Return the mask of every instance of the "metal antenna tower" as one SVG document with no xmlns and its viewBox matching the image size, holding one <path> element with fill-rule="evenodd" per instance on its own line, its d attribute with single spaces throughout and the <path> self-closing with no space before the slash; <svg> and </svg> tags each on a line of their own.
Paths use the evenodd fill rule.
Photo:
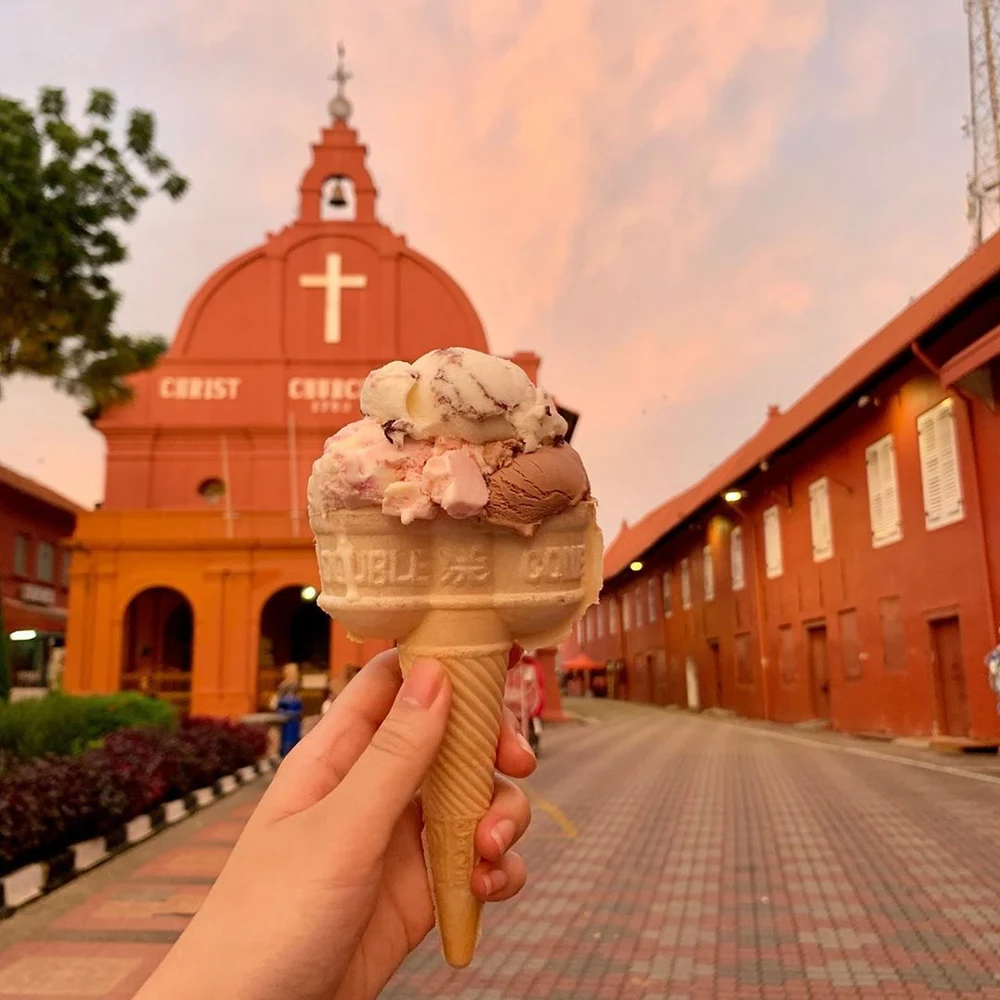
<svg viewBox="0 0 1000 1000">
<path fill-rule="evenodd" d="M 973 167 L 968 179 L 967 214 L 973 233 L 973 246 L 977 246 L 1000 228 L 1000 68 L 997 58 L 1000 53 L 1000 0 L 963 0 L 968 23 L 970 98 L 970 113 L 964 124 L 964 131 L 973 141 Z"/>
</svg>

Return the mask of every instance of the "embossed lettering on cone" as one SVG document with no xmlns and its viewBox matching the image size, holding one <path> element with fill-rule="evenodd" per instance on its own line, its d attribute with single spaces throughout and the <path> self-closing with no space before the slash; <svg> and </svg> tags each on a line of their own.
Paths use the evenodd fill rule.
<svg viewBox="0 0 1000 1000">
<path fill-rule="evenodd" d="M 422 789 L 427 849 L 438 926 L 446 961 L 456 969 L 471 963 L 480 931 L 481 903 L 472 893 L 470 882 L 475 861 L 474 830 L 491 802 L 508 654 L 513 641 L 529 649 L 562 642 L 585 609 L 596 601 L 601 585 L 602 542 L 593 501 L 585 501 L 543 521 L 537 532 L 530 537 L 484 520 L 457 520 L 444 516 L 407 525 L 375 508 L 314 513 L 312 521 L 322 581 L 321 608 L 344 625 L 352 637 L 397 640 L 404 674 L 418 656 L 434 656 L 443 662 L 453 685 L 453 704 L 441 750 Z"/>
</svg>

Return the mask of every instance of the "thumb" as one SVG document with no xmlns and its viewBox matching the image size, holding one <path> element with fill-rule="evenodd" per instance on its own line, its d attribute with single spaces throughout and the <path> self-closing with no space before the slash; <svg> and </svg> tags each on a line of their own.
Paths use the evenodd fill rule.
<svg viewBox="0 0 1000 1000">
<path fill-rule="evenodd" d="M 326 799 L 334 821 L 349 822 L 380 853 L 387 845 L 397 820 L 413 798 L 435 758 L 444 734 L 451 702 L 451 686 L 441 662 L 424 657 L 414 661 L 389 712 L 375 733 L 370 743 L 340 784 Z"/>
</svg>

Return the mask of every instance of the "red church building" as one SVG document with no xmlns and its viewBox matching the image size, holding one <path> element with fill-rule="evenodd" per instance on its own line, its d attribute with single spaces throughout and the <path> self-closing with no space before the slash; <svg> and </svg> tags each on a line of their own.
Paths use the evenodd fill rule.
<svg viewBox="0 0 1000 1000">
<path fill-rule="evenodd" d="M 315 606 L 318 571 L 305 505 L 306 481 L 327 436 L 360 416 L 359 393 L 367 372 L 395 358 L 414 360 L 429 350 L 452 345 L 489 350 L 482 322 L 457 281 L 377 218 L 377 190 L 366 164 L 366 149 L 349 123 L 352 110 L 339 75 L 339 91 L 330 104 L 331 123 L 322 130 L 299 186 L 299 211 L 292 223 L 219 268 L 192 297 L 169 350 L 156 369 L 134 379 L 134 401 L 107 413 L 97 425 L 108 441 L 106 495 L 101 510 L 81 515 L 74 540 L 66 678 L 71 691 L 105 691 L 120 688 L 151 691 L 195 712 L 236 715 L 266 704 L 285 662 L 298 663 L 316 708 L 328 683 L 366 661 L 382 644 L 353 642 Z M 524 352 L 512 358 L 535 380 L 540 359 Z"/>
<path fill-rule="evenodd" d="M 1000 736 L 996 696 L 990 691 L 983 658 L 997 642 L 1000 619 L 1000 316 L 1000 237 L 977 250 L 846 359 L 784 413 L 773 406 L 759 431 L 696 485 L 620 531 L 606 552 L 603 597 L 577 630 L 580 647 L 606 667 L 608 691 L 620 698 L 694 708 L 720 707 L 745 716 L 791 723 L 825 719 L 835 728 L 856 733 L 937 737 L 994 744 Z"/>
</svg>

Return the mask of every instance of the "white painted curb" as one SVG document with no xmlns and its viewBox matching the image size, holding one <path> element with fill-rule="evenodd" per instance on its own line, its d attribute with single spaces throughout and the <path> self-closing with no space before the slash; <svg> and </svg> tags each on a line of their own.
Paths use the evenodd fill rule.
<svg viewBox="0 0 1000 1000">
<path fill-rule="evenodd" d="M 242 768 L 234 775 L 226 775 L 217 782 L 220 795 L 212 788 L 197 789 L 189 801 L 193 801 L 194 809 L 189 809 L 184 800 L 175 800 L 162 804 L 162 819 L 154 813 L 143 814 L 128 822 L 124 828 L 124 843 L 120 833 L 113 838 L 100 837 L 72 845 L 58 855 L 61 860 L 67 852 L 73 857 L 69 871 L 59 871 L 64 865 L 53 866 L 54 861 L 30 864 L 0 879 L 0 920 L 13 914 L 18 909 L 136 844 L 146 840 L 161 830 L 173 825 L 234 791 L 241 785 L 250 783 L 274 770 L 275 764 L 271 758 L 262 758 L 256 765 Z M 58 873 L 50 886 L 50 871 L 53 867 Z"/>
</svg>

